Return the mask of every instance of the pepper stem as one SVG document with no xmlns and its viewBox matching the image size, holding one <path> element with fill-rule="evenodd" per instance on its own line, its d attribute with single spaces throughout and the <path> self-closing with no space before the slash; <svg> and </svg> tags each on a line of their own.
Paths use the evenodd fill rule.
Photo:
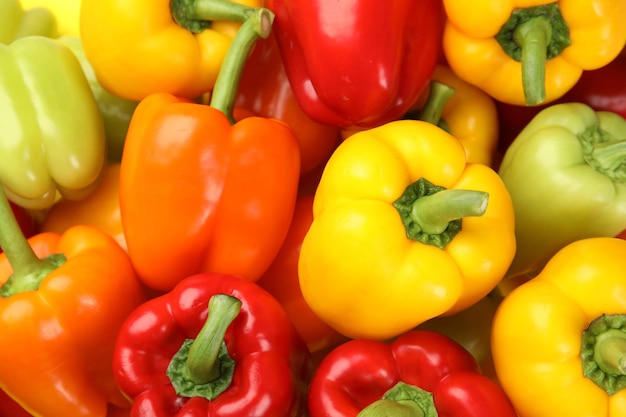
<svg viewBox="0 0 626 417">
<path fill-rule="evenodd" d="M 594 162 L 593 164 L 595 168 L 604 173 L 613 173 L 615 172 L 626 163 L 626 140 L 620 140 L 616 141 L 610 141 L 598 143 L 595 143 L 591 152 L 591 158 Z"/>
<path fill-rule="evenodd" d="M 234 124 L 233 110 L 238 90 L 239 83 L 249 54 L 258 39 L 268 37 L 271 31 L 274 18 L 274 13 L 265 8 L 258 8 L 242 25 L 235 36 L 225 56 L 211 95 L 210 106 L 223 112 L 232 124 Z"/>
<path fill-rule="evenodd" d="M 522 83 L 526 104 L 530 106 L 543 103 L 546 97 L 545 88 L 545 69 L 547 61 L 557 56 L 567 47 L 571 44 L 568 26 L 561 13 L 558 2 L 533 7 L 516 9 L 502 27 L 495 38 L 502 47 L 505 53 L 515 60 L 521 62 L 522 72 Z"/>
<path fill-rule="evenodd" d="M 609 395 L 626 388 L 626 315 L 622 314 L 603 315 L 595 319 L 583 333 L 582 339 L 581 358 L 584 376 L 588 378 Z"/>
<path fill-rule="evenodd" d="M 10 263 L 13 273 L 9 278 L 0 288 L 0 297 L 8 297 L 19 292 L 30 290 L 36 290 L 45 276 L 65 261 L 65 257 L 61 255 L 55 255 L 42 259 L 37 257 L 24 235 L 13 213 L 3 187 L 0 185 L 0 245 Z"/>
<path fill-rule="evenodd" d="M 472 190 L 465 190 L 447 189 L 428 196 L 424 196 L 413 203 L 411 214 L 414 222 L 419 225 L 424 233 L 433 234 L 438 234 L 444 232 L 451 221 L 465 217 L 472 216 L 482 216 L 487 208 L 489 194 L 485 192 Z"/>
<path fill-rule="evenodd" d="M 432 394 L 418 387 L 400 381 L 385 393 L 381 399 L 370 404 L 359 412 L 358 417 L 384 417 L 388 416 L 401 417 L 436 417 L 438 416 L 433 399 Z"/>
<path fill-rule="evenodd" d="M 446 84 L 433 80 L 430 84 L 430 91 L 426 102 L 423 107 L 419 112 L 416 119 L 428 122 L 437 126 L 439 126 L 443 109 L 448 100 L 455 94 L 456 90 L 452 87 Z"/>
<path fill-rule="evenodd" d="M 540 104 L 544 101 L 546 96 L 545 87 L 545 69 L 547 58 L 547 46 L 550 40 L 552 29 L 548 21 L 542 17 L 535 17 L 518 26 L 514 34 L 514 40 L 522 48 L 522 56 L 521 60 L 522 68 L 522 82 L 526 105 L 530 106 Z"/>
<path fill-rule="evenodd" d="M 398 199 L 393 202 L 393 206 L 397 209 L 404 225 L 409 239 L 436 246 L 443 249 L 461 229 L 463 217 L 483 215 L 487 208 L 489 194 L 483 191 L 471 190 L 448 190 L 443 187 L 434 185 L 424 178 L 420 179 L 409 185 Z"/>
<path fill-rule="evenodd" d="M 216 294 L 209 299 L 208 310 L 208 318 L 204 325 L 192 343 L 188 353 L 187 361 L 186 362 L 191 380 L 197 384 L 203 384 L 217 379 L 220 375 L 220 366 L 217 360 L 219 351 L 223 341 L 226 332 L 229 326 L 239 313 L 241 306 L 241 301 L 234 297 L 224 294 Z"/>
<path fill-rule="evenodd" d="M 199 33 L 206 29 L 210 28 L 213 21 L 227 21 L 244 22 L 259 8 L 248 6 L 228 0 L 170 0 L 170 8 L 173 19 L 178 25 L 194 33 Z"/>
</svg>

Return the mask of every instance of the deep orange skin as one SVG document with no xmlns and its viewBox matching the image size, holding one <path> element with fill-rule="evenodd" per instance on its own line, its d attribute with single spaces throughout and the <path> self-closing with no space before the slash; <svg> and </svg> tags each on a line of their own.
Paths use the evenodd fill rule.
<svg viewBox="0 0 626 417">
<path fill-rule="evenodd" d="M 248 117 L 232 125 L 221 111 L 207 105 L 194 103 L 165 93 L 156 93 L 141 101 L 132 118 L 126 140 L 120 174 L 120 213 L 129 254 L 141 280 L 150 288 L 163 291 L 171 290 L 183 277 L 202 272 L 215 272 L 236 275 L 255 281 L 265 272 L 280 248 L 290 225 L 296 199 L 300 169 L 299 147 L 291 128 L 279 120 L 256 117 Z"/>
</svg>

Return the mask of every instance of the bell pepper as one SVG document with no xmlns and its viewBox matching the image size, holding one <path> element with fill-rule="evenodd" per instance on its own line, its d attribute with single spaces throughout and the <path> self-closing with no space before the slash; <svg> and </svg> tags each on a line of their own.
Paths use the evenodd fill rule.
<svg viewBox="0 0 626 417">
<path fill-rule="evenodd" d="M 130 314 L 119 332 L 113 358 L 116 379 L 120 387 L 133 401 L 131 416 L 211 416 L 216 415 L 269 417 L 298 416 L 306 406 L 306 391 L 312 370 L 308 351 L 278 301 L 256 284 L 236 276 L 219 274 L 197 274 L 180 281 L 171 291 L 147 301 Z"/>
<path fill-rule="evenodd" d="M 44 215 L 40 228 L 40 232 L 51 232 L 61 234 L 72 227 L 81 224 L 96 226 L 114 238 L 123 249 L 128 250 L 122 226 L 119 199 L 120 163 L 114 163 L 106 166 L 97 189 L 84 199 L 76 201 L 61 199 L 54 204 Z"/>
<path fill-rule="evenodd" d="M 494 154 L 498 144 L 499 130 L 497 107 L 494 100 L 487 94 L 477 87 L 462 80 L 446 65 L 438 64 L 435 68 L 429 87 L 420 98 L 405 117 L 410 118 L 414 117 L 434 123 L 446 130 L 461 142 L 465 150 L 468 162 L 479 163 L 492 166 Z"/>
<path fill-rule="evenodd" d="M 50 10 L 58 23 L 58 30 L 60 35 L 79 36 L 79 13 L 81 4 L 81 0 L 20 0 L 25 9 L 44 7 Z"/>
<path fill-rule="evenodd" d="M 235 105 L 234 114 L 236 120 L 243 118 L 238 114 L 244 109 L 258 116 L 275 118 L 284 121 L 293 129 L 300 146 L 301 164 L 301 174 L 307 174 L 321 164 L 325 163 L 340 141 L 340 131 L 338 127 L 319 123 L 313 120 L 303 111 L 295 97 L 293 90 L 288 80 L 283 62 L 279 52 L 275 37 L 272 31 L 267 39 L 262 39 L 257 42 L 247 61 L 240 81 Z"/>
<path fill-rule="evenodd" d="M 350 340 L 337 347 L 323 359 L 312 378 L 308 402 L 310 417 L 333 416 L 337 417 L 400 416 L 430 417 L 443 416 L 465 417 L 482 416 L 515 417 L 515 411 L 504 392 L 492 381 L 480 373 L 480 368 L 471 354 L 460 345 L 443 334 L 426 330 L 412 330 L 389 342 L 361 340 Z"/>
<path fill-rule="evenodd" d="M 0 90 L 3 98 L 0 102 L 0 124 L 3 128 L 0 138 L 0 179 L 10 200 L 25 208 L 44 209 L 52 205 L 58 194 L 70 199 L 82 199 L 95 188 L 105 163 L 105 135 L 102 119 L 88 83 L 78 61 L 69 48 L 57 40 L 40 36 L 29 36 L 14 41 L 9 45 L 0 44 Z"/>
<path fill-rule="evenodd" d="M 462 0 L 443 0 L 447 17 L 443 40 L 444 53 L 451 68 L 459 77 L 477 86 L 499 101 L 517 105 L 534 105 L 551 102 L 563 95 L 577 83 L 583 71 L 601 68 L 613 60 L 620 52 L 626 42 L 626 3 L 622 0 L 595 0 L 589 1 L 555 0 L 512 1 L 502 5 L 489 0 L 470 2 Z"/>
<path fill-rule="evenodd" d="M 95 227 L 78 225 L 61 235 L 53 233 L 39 233 L 26 241 L 10 211 L 8 201 L 0 187 L 0 245 L 5 250 L 0 256 L 0 372 L 0 388 L 28 412 L 38 417 L 104 417 L 113 406 L 129 408 L 130 404 L 115 383 L 112 367 L 112 356 L 117 333 L 126 317 L 144 300 L 144 293 L 127 255 L 113 239 Z"/>
<path fill-rule="evenodd" d="M 255 28 L 255 20 L 246 21 L 233 41 L 211 99 L 210 105 L 198 104 L 164 93 L 155 93 L 141 101 L 132 117 L 121 163 L 120 182 L 120 209 L 123 229 L 131 259 L 142 281 L 151 288 L 164 291 L 171 289 L 181 279 L 197 272 L 222 272 L 257 280 L 269 266 L 278 252 L 288 231 L 295 204 L 300 170 L 298 142 L 289 126 L 275 119 L 248 117 L 236 123 L 232 119 L 232 108 L 236 95 L 236 86 L 250 48 L 253 44 L 248 37 L 258 37 L 257 29 L 267 34 L 270 11 L 265 9 L 255 17 L 261 17 L 263 28 Z"/>
<path fill-rule="evenodd" d="M 458 140 L 440 128 L 428 122 L 416 120 L 399 120 L 352 135 L 339 145 L 327 164 L 315 193 L 313 211 L 314 219 L 302 243 L 299 264 L 299 281 L 304 298 L 315 313 L 339 332 L 351 338 L 384 339 L 398 335 L 436 316 L 455 313 L 469 307 L 486 295 L 498 284 L 509 266 L 515 251 L 513 207 L 509 194 L 496 172 L 486 165 L 466 163 L 465 151 Z"/>
<path fill-rule="evenodd" d="M 25 410 L 16 402 L 4 392 L 5 391 L 0 390 L 0 417 L 32 417 L 32 415 Z"/>
<path fill-rule="evenodd" d="M 21 207 L 9 201 L 9 203 L 12 213 L 16 220 L 24 237 L 28 238 L 36 234 L 40 231 L 40 226 L 35 216 L 32 212 Z M 0 254 L 3 250 L 0 246 Z"/>
<path fill-rule="evenodd" d="M 499 173 L 511 196 L 515 212 L 515 231 L 517 243 L 517 250 L 507 276 L 511 277 L 524 274 L 531 276 L 539 272 L 547 260 L 565 245 L 581 238 L 607 236 L 613 237 L 626 228 L 626 184 L 624 180 L 625 171 L 626 119 L 613 112 L 594 111 L 591 107 L 581 103 L 563 103 L 550 106 L 536 115 L 511 144 L 505 154 L 499 169 Z"/>
<path fill-rule="evenodd" d="M 106 139 L 107 158 L 109 162 L 115 163 L 121 161 L 124 143 L 132 115 L 138 105 L 138 101 L 127 100 L 110 93 L 104 89 L 97 79 L 91 65 L 85 56 L 81 39 L 76 36 L 70 36 L 66 35 L 58 38 L 61 42 L 70 48 L 80 63 L 84 73 L 88 81 L 93 94 L 103 119 Z"/>
<path fill-rule="evenodd" d="M 91 64 L 98 80 L 104 89 L 115 95 L 129 100 L 138 101 L 153 93 L 168 93 L 176 96 L 194 99 L 212 90 L 224 58 L 231 42 L 242 22 L 262 5 L 262 0 L 242 0 L 235 2 L 227 0 L 182 0 L 162 1 L 156 4 L 151 0 L 141 0 L 130 3 L 126 0 L 82 0 L 80 10 L 80 36 L 86 57 Z"/>
<path fill-rule="evenodd" d="M 272 263 L 257 282 L 259 286 L 266 290 L 280 302 L 299 334 L 305 342 L 311 353 L 325 351 L 348 339 L 336 331 L 317 316 L 311 309 L 303 298 L 299 283 L 298 272 L 298 263 L 302 242 L 313 220 L 313 195 L 304 195 L 297 198 L 291 225 L 280 250 Z"/>
<path fill-rule="evenodd" d="M 372 127 L 398 118 L 407 112 L 425 88 L 436 64 L 443 30 L 443 8 L 440 0 L 424 0 L 419 2 L 404 0 L 392 3 L 324 0 L 267 0 L 266 4 L 276 15 L 274 32 L 279 46 L 287 74 L 297 100 L 305 113 L 318 122 L 341 127 L 357 126 Z"/>
<path fill-rule="evenodd" d="M 51 11 L 46 7 L 36 7 L 25 9 L 20 0 L 2 0 L 0 3 L 0 44 L 8 44 L 17 39 L 22 37 L 35 35 L 53 37 L 57 36 L 57 23 L 55 18 Z"/>
<path fill-rule="evenodd" d="M 578 240 L 566 246 L 554 255 L 537 276 L 516 288 L 503 299 L 495 314 L 492 335 L 492 345 L 495 368 L 502 387 L 508 395 L 521 417 L 563 417 L 567 416 L 614 417 L 626 415 L 626 371 L 622 362 L 626 351 L 626 282 L 623 277 L 626 266 L 626 242 L 621 239 L 598 237 Z"/>
</svg>

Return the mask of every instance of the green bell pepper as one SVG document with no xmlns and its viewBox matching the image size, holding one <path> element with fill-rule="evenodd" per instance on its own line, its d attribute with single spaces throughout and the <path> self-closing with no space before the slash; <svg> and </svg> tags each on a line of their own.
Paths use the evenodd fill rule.
<svg viewBox="0 0 626 417">
<path fill-rule="evenodd" d="M 104 89 L 97 79 L 93 68 L 87 59 L 84 52 L 81 39 L 78 37 L 65 35 L 58 39 L 69 47 L 78 59 L 89 82 L 92 91 L 104 120 L 107 148 L 107 157 L 110 162 L 120 162 L 126 136 L 131 119 L 138 102 L 125 99 L 110 93 Z"/>
<path fill-rule="evenodd" d="M 102 117 L 80 64 L 70 49 L 56 39 L 40 36 L 29 36 L 18 39 L 7 45 L 0 44 L 0 124 L 0 180 L 9 199 L 21 206 L 31 209 L 44 209 L 52 205 L 59 196 L 74 200 L 83 198 L 95 189 L 106 162 L 105 135 Z"/>
<path fill-rule="evenodd" d="M 26 36 L 37 35 L 51 37 L 56 37 L 58 33 L 57 23 L 56 19 L 50 10 L 44 7 L 38 7 L 24 10 L 19 0 L 0 0 L 0 43 L 5 44 L 9 44 L 14 40 Z"/>
<path fill-rule="evenodd" d="M 550 106 L 539 112 L 519 134 L 506 151 L 498 171 L 511 196 L 514 205 L 517 248 L 516 254 L 506 276 L 510 277 L 522 275 L 534 276 L 556 252 L 568 244 L 580 239 L 592 237 L 612 237 L 626 229 L 626 120 L 616 113 L 601 111 L 595 112 L 590 106 L 580 103 L 564 103 Z"/>
</svg>

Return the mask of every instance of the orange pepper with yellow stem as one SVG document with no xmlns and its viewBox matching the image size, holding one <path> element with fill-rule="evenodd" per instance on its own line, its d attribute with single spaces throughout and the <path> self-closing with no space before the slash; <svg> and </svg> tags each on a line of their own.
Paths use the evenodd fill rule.
<svg viewBox="0 0 626 417">
<path fill-rule="evenodd" d="M 142 0 L 130 2 L 126 0 L 82 0 L 80 10 L 80 34 L 85 54 L 103 88 L 113 94 L 126 99 L 138 101 L 150 94 L 162 92 L 191 99 L 196 98 L 212 90 L 226 53 L 241 23 L 263 5 L 262 0 L 241 0 L 234 2 L 227 0 Z"/>
<path fill-rule="evenodd" d="M 626 42 L 626 2 L 622 0 L 543 0 L 502 2 L 491 0 L 468 1 L 464 0 L 444 0 L 447 21 L 444 32 L 443 47 L 446 59 L 453 71 L 461 78 L 485 91 L 498 101 L 518 105 L 534 105 L 551 102 L 565 94 L 578 81 L 583 71 L 597 69 L 611 62 L 620 52 Z"/>
</svg>

